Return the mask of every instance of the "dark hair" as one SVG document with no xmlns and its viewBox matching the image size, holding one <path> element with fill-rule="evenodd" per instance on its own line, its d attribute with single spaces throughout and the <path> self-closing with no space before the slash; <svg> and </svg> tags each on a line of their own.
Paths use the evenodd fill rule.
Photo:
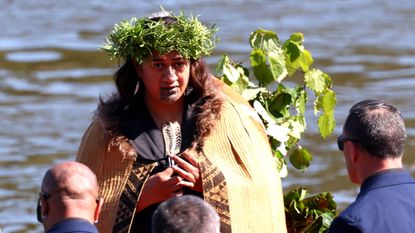
<svg viewBox="0 0 415 233">
<path fill-rule="evenodd" d="M 380 100 L 364 100 L 354 105 L 350 110 L 343 129 L 345 135 L 356 140 L 361 147 L 373 156 L 383 159 L 390 157 L 391 158 L 396 158 L 402 156 L 407 138 L 404 121 L 401 113 L 392 105 Z"/>
<path fill-rule="evenodd" d="M 202 199 L 192 195 L 185 195 L 170 199 L 160 204 L 152 216 L 152 233 L 215 233 L 219 231 L 220 223 L 220 219 L 215 209 Z"/>
</svg>

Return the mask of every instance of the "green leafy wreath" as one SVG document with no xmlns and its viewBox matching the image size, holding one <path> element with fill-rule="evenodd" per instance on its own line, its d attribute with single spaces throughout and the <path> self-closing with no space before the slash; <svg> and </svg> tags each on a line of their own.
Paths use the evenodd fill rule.
<svg viewBox="0 0 415 233">
<path fill-rule="evenodd" d="M 182 12 L 177 16 L 170 13 L 166 16 L 175 20 L 171 23 L 166 23 L 161 19 L 164 17 L 152 18 L 147 17 L 138 19 L 134 17 L 130 20 L 123 20 L 119 23 L 115 24 L 113 32 L 107 36 L 105 44 L 100 49 L 108 53 L 109 57 L 112 59 L 116 58 L 126 60 L 135 58 L 137 63 L 141 64 L 146 57 L 152 54 L 153 51 L 158 51 L 161 55 L 172 51 L 176 51 L 182 55 L 185 59 L 197 59 L 205 55 L 210 55 L 214 48 L 217 41 L 215 34 L 217 30 L 216 26 L 206 27 L 194 16 L 186 17 Z"/>
</svg>

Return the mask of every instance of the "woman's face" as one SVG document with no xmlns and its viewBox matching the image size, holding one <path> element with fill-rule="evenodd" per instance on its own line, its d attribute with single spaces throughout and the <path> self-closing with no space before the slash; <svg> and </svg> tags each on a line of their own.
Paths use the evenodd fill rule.
<svg viewBox="0 0 415 233">
<path fill-rule="evenodd" d="M 167 104 L 174 103 L 182 98 L 189 82 L 190 68 L 190 62 L 182 57 L 178 52 L 174 51 L 161 55 L 156 52 L 144 61 L 141 65 L 137 65 L 136 68 L 138 74 L 141 79 L 145 89 L 144 93 L 147 103 L 162 104 Z"/>
</svg>

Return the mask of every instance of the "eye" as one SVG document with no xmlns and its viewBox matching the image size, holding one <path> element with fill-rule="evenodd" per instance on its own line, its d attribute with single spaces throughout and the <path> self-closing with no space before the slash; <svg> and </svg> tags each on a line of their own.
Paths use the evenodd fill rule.
<svg viewBox="0 0 415 233">
<path fill-rule="evenodd" d="M 180 70 L 183 69 L 186 64 L 187 63 L 183 61 L 179 61 L 174 63 L 174 67 L 176 70 Z"/>
<path fill-rule="evenodd" d="M 153 61 L 152 66 L 153 68 L 160 69 L 164 66 L 163 65 L 162 63 L 154 62 Z"/>
</svg>

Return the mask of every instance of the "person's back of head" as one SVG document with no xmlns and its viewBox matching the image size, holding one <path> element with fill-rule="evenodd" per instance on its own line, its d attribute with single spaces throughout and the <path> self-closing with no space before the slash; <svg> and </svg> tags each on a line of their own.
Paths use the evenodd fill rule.
<svg viewBox="0 0 415 233">
<path fill-rule="evenodd" d="M 365 100 L 356 104 L 350 109 L 349 114 L 344 125 L 343 130 L 346 137 L 352 139 L 359 144 L 361 148 L 368 152 L 372 156 L 374 156 L 380 159 L 395 158 L 402 157 L 407 137 L 403 118 L 400 112 L 392 105 L 380 100 Z"/>
<path fill-rule="evenodd" d="M 202 199 L 198 197 L 190 195 L 185 195 L 170 199 L 160 204 L 153 215 L 152 222 L 152 233 L 219 233 L 220 225 L 220 219 L 215 209 Z"/>
<path fill-rule="evenodd" d="M 97 221 L 102 204 L 102 200 L 98 196 L 98 186 L 95 174 L 86 166 L 80 163 L 71 161 L 58 164 L 49 169 L 45 174 L 42 181 L 41 190 L 39 198 L 38 215 L 38 220 L 43 223 L 46 231 L 59 222 L 65 219 L 74 218 L 84 219 L 92 223 Z"/>
</svg>

